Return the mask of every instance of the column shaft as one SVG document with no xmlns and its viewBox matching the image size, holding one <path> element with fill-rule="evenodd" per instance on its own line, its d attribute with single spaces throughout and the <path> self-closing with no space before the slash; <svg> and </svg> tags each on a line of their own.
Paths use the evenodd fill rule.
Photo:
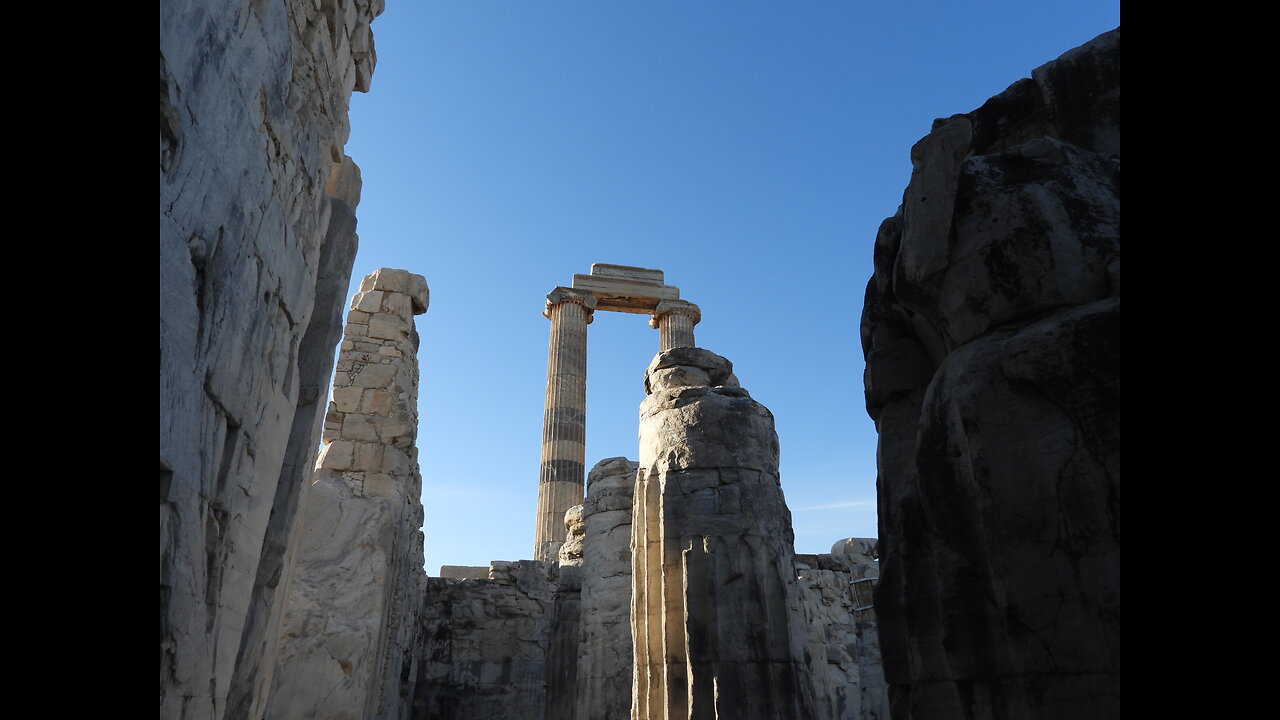
<svg viewBox="0 0 1280 720">
<path fill-rule="evenodd" d="M 586 327 L 590 319 L 590 308 L 575 299 L 548 304 L 547 312 L 551 326 L 535 539 L 534 560 L 554 561 L 565 538 L 564 515 L 568 509 L 582 502 L 584 493 L 586 360 L 587 344 Z"/>
<path fill-rule="evenodd" d="M 686 314 L 675 312 L 669 312 L 659 318 L 660 352 L 665 352 L 676 347 L 696 347 L 694 339 L 694 323 L 693 318 Z"/>
</svg>

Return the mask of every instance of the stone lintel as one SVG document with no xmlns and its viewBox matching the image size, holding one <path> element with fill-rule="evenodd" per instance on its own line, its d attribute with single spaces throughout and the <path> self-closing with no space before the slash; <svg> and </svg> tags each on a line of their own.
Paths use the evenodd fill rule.
<svg viewBox="0 0 1280 720">
<path fill-rule="evenodd" d="M 489 566 L 461 566 L 443 565 L 440 569 L 440 573 L 439 577 L 451 579 L 489 579 Z"/>
<path fill-rule="evenodd" d="M 598 302 L 597 309 L 611 311 L 637 313 L 652 313 L 660 301 L 679 299 L 679 287 L 629 280 L 596 277 L 589 275 L 575 274 L 573 278 L 573 289 L 591 293 Z"/>
<path fill-rule="evenodd" d="M 660 286 L 664 284 L 664 271 L 632 266 L 598 263 L 592 263 L 590 275 L 599 278 L 607 278 L 629 280 L 654 284 Z"/>
</svg>

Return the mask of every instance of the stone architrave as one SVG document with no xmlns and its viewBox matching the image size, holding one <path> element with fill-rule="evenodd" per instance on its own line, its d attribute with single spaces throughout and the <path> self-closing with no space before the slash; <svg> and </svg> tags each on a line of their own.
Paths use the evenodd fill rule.
<svg viewBox="0 0 1280 720">
<path fill-rule="evenodd" d="M 584 491 L 587 328 L 597 301 L 591 294 L 559 286 L 548 294 L 544 314 L 551 322 L 543 435 L 535 536 L 534 559 L 555 562 L 565 537 L 564 516 L 569 509 L 581 503 Z"/>
<path fill-rule="evenodd" d="M 633 506 L 633 579 L 632 632 L 635 643 L 632 720 L 733 718 L 737 720 L 808 720 L 817 716 L 813 690 L 804 663 L 806 628 L 794 563 L 793 533 L 778 474 L 778 441 L 771 413 L 732 380 L 732 363 L 709 351 L 681 346 L 656 357 L 646 373 L 647 396 L 640 410 L 640 459 Z"/>
<path fill-rule="evenodd" d="M 427 311 L 428 287 L 421 275 L 383 268 L 365 277 L 352 301 L 334 379 L 334 387 L 313 482 L 302 511 L 302 528 L 277 650 L 277 663 L 265 715 L 268 720 L 408 717 L 404 701 L 413 693 L 401 684 L 417 677 L 412 671 L 420 600 L 424 583 L 421 484 L 416 451 L 418 374 L 413 316 Z"/>
</svg>

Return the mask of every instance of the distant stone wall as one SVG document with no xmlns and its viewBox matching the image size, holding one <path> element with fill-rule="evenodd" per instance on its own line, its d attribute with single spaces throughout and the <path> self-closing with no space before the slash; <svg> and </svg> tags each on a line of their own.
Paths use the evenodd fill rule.
<svg viewBox="0 0 1280 720">
<path fill-rule="evenodd" d="M 492 562 L 489 580 L 428 578 L 419 625 L 418 672 L 414 701 L 414 717 L 435 720 L 469 720 L 489 717 L 513 720 L 544 720 L 547 700 L 547 657 L 553 634 L 558 576 L 556 565 L 538 561 Z"/>
<path fill-rule="evenodd" d="M 881 665 L 878 635 L 874 609 L 870 607 L 872 589 L 878 575 L 878 564 L 864 549 L 875 542 L 852 538 L 836 543 L 836 549 L 849 550 L 851 545 L 862 551 L 815 555 L 796 554 L 796 569 L 805 613 L 808 643 L 806 651 L 807 667 L 814 686 L 819 719 L 824 720 L 888 720 L 889 714 L 886 686 Z"/>
<path fill-rule="evenodd" d="M 360 195 L 359 171 L 343 151 L 348 134 L 347 108 L 351 91 L 367 91 L 375 62 L 369 23 L 382 11 L 382 0 L 290 0 L 278 3 L 162 1 L 160 7 L 160 718 L 259 717 L 270 676 L 272 643 L 280 622 L 280 585 L 297 509 L 313 464 L 356 243 L 354 210 Z"/>
<path fill-rule="evenodd" d="M 911 151 L 913 173 L 900 210 L 880 227 L 862 321 L 867 407 L 879 431 L 878 476 L 881 572 L 875 604 L 894 720 L 986 717 L 1073 720 L 1120 717 L 1120 32 L 1118 28 L 1040 67 L 973 112 L 941 120 Z"/>
</svg>

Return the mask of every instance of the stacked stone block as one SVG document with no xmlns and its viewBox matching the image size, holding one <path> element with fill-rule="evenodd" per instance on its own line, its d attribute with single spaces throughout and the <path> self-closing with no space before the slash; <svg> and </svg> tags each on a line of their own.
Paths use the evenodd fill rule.
<svg viewBox="0 0 1280 720">
<path fill-rule="evenodd" d="M 281 720 L 300 717 L 337 719 L 347 717 L 408 718 L 414 673 L 417 619 L 424 580 L 421 487 L 416 452 L 418 370 L 413 316 L 427 311 L 428 291 L 424 278 L 401 270 L 381 269 L 364 278 L 351 304 L 334 381 L 334 390 L 312 487 L 303 510 L 302 530 L 278 652 L 279 657 L 266 717 Z"/>
</svg>

